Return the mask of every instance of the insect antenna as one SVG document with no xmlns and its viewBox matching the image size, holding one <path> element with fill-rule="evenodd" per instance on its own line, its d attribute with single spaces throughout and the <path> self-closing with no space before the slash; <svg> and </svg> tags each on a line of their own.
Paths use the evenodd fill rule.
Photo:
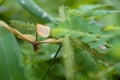
<svg viewBox="0 0 120 80">
<path fill-rule="evenodd" d="M 56 53 L 55 54 L 55 55 L 48 68 L 42 80 L 45 80 L 53 64 L 57 56 L 61 49 L 62 45 L 61 43 L 59 47 L 60 48 L 58 48 Z"/>
</svg>

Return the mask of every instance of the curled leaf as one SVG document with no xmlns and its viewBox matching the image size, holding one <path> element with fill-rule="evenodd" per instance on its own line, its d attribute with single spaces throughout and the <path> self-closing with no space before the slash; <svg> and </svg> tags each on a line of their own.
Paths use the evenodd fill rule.
<svg viewBox="0 0 120 80">
<path fill-rule="evenodd" d="M 44 38 L 47 38 L 50 34 L 50 27 L 40 24 L 37 24 L 37 34 Z"/>
</svg>

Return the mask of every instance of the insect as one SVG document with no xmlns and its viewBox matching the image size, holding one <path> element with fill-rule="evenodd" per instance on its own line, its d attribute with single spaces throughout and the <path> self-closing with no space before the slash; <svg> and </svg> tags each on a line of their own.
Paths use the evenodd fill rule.
<svg viewBox="0 0 120 80">
<path fill-rule="evenodd" d="M 43 78 L 43 80 L 45 80 L 48 74 L 48 73 L 50 70 L 60 50 L 61 50 L 62 44 L 61 44 L 63 40 L 62 38 L 58 39 L 57 40 L 53 38 L 49 38 L 45 40 L 41 41 L 38 41 L 38 35 L 44 38 L 47 38 L 50 34 L 50 27 L 40 24 L 37 24 L 36 27 L 36 38 L 33 36 L 29 34 L 24 34 L 20 32 L 14 28 L 6 24 L 5 22 L 1 21 L 0 20 L 0 25 L 1 25 L 10 31 L 18 36 L 19 38 L 24 40 L 27 41 L 32 44 L 35 52 L 39 49 L 39 44 L 46 43 L 60 43 L 60 45 L 56 52 L 54 57 L 47 70 Z"/>
<path fill-rule="evenodd" d="M 32 42 L 32 44 L 34 48 L 34 49 L 36 52 L 39 48 L 39 44 L 44 43 L 61 43 L 62 42 L 62 38 L 57 40 L 55 39 L 47 39 L 42 41 L 38 41 L 38 35 L 40 35 L 40 36 L 45 38 L 49 36 L 50 34 L 50 27 L 39 24 L 37 24 L 36 27 L 36 40 Z"/>
<path fill-rule="evenodd" d="M 62 38 L 58 39 L 57 40 L 53 38 L 49 38 L 45 40 L 41 41 L 38 41 L 38 34 L 40 37 L 47 38 L 50 34 L 50 27 L 40 24 L 37 24 L 36 27 L 36 37 L 35 37 L 32 35 L 28 34 L 24 34 L 20 32 L 16 29 L 6 24 L 5 22 L 1 21 L 0 20 L 0 25 L 1 25 L 10 31 L 18 36 L 18 38 L 22 39 L 23 40 L 27 41 L 33 45 L 34 51 L 37 51 L 39 48 L 39 44 L 46 43 L 61 43 L 63 39 Z"/>
</svg>

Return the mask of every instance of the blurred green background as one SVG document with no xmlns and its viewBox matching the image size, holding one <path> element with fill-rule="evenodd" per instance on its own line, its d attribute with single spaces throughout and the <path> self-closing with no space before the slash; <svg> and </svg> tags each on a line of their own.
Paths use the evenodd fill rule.
<svg viewBox="0 0 120 80">
<path fill-rule="evenodd" d="M 63 46 L 52 66 L 52 68 L 49 72 L 46 80 L 119 80 L 120 78 L 120 22 L 120 0 L 6 0 L 0 0 L 0 20 L 4 21 L 21 32 L 30 34 L 35 35 L 35 28 L 36 23 L 47 24 L 54 30 L 50 37 L 55 38 L 61 38 L 61 35 L 65 35 L 70 32 L 70 39 L 68 39 L 68 36 L 64 38 Z M 33 46 L 27 42 L 22 40 L 18 38 L 9 31 L 4 28 L 0 24 L 0 80 L 42 80 L 59 46 L 59 44 L 52 44 L 48 43 L 44 44 L 40 44 L 40 48 L 37 53 L 33 50 Z M 59 22 L 60 16 L 59 10 L 61 6 L 66 6 L 69 11 L 70 16 L 67 17 L 68 21 L 63 22 Z M 82 38 L 78 36 L 76 31 L 83 30 L 83 34 L 85 32 L 89 34 L 87 37 Z M 91 26 L 93 23 L 93 29 L 91 31 L 94 33 L 87 32 L 87 26 Z M 100 28 L 94 28 L 95 27 L 100 27 L 101 33 L 94 34 Z M 95 36 L 100 34 L 100 36 L 97 36 L 98 42 L 94 41 Z M 100 49 L 95 47 L 104 43 L 105 43 L 105 45 L 100 46 Z M 44 18 L 44 15 L 43 11 L 47 13 L 48 16 Z M 78 25 L 83 26 L 82 29 L 79 29 Z M 38 40 L 44 40 L 44 38 L 39 37 Z M 35 6 L 36 4 L 39 8 L 34 9 L 32 8 L 37 6 Z M 34 1 L 35 5 L 30 5 Z M 64 33 L 67 29 L 69 32 Z M 42 8 L 42 12 L 38 11 Z M 68 58 L 64 57 L 68 54 Z M 107 47 L 109 49 L 104 51 Z M 71 59 L 74 57 L 73 62 Z M 59 32 L 63 29 L 64 31 Z M 73 39 L 71 39 L 71 34 L 72 36 Z M 72 23 L 72 28 L 70 27 Z M 26 1 L 25 5 L 24 1 Z M 69 24 L 69 20 L 71 21 Z M 83 43 L 81 42 L 83 39 Z M 78 48 L 81 47 L 83 48 Z"/>
</svg>

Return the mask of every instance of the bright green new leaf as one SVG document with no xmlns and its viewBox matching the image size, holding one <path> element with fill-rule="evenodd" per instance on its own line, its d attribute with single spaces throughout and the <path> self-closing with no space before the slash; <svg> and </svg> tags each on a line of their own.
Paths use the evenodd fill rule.
<svg viewBox="0 0 120 80">
<path fill-rule="evenodd" d="M 90 24 L 89 21 L 85 20 L 83 17 L 79 16 L 71 16 L 70 19 L 62 23 L 59 23 L 58 27 L 57 27 L 53 29 L 52 30 L 51 34 L 52 32 L 52 36 L 57 37 L 66 36 L 64 35 L 68 34 L 73 37 L 80 37 L 85 36 L 90 33 L 91 34 L 100 34 L 101 32 L 101 28 L 95 24 Z"/>
</svg>

